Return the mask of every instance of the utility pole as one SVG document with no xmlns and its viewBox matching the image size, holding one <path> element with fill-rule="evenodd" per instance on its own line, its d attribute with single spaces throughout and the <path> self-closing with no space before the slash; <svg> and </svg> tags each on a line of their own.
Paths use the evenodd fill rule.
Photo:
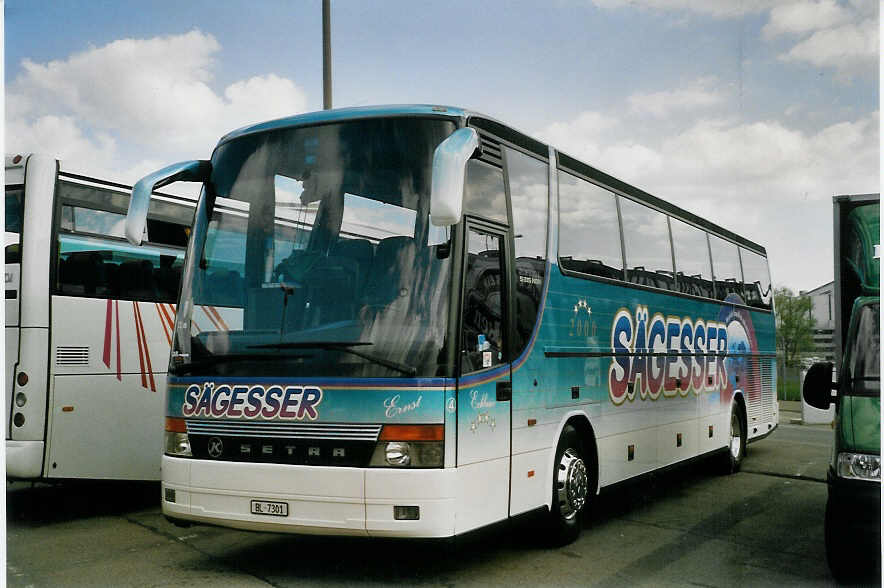
<svg viewBox="0 0 884 588">
<path fill-rule="evenodd" d="M 323 41 L 323 98 L 324 109 L 332 109 L 332 103 L 331 59 L 330 31 L 330 0 L 322 0 Z"/>
</svg>

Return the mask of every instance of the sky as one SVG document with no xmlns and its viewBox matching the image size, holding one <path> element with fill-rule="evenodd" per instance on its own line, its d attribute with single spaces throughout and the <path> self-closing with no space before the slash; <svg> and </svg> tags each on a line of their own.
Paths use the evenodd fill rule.
<svg viewBox="0 0 884 588">
<path fill-rule="evenodd" d="M 774 285 L 810 290 L 832 280 L 832 195 L 879 192 L 879 2 L 872 0 L 587 0 L 381 1 L 331 0 L 333 100 L 335 107 L 415 103 L 459 106 L 492 116 L 604 171 L 767 247 Z M 221 135 L 250 123 L 322 109 L 321 1 L 267 0 L 41 2 L 37 0 L 7 0 L 4 6 L 5 152 L 47 152 L 77 167 L 128 182 L 175 161 L 208 158 Z"/>
</svg>

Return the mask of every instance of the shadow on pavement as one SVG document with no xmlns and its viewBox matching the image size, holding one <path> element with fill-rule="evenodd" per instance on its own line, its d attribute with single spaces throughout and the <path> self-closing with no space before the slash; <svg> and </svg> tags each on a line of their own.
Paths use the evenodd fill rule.
<svg viewBox="0 0 884 588">
<path fill-rule="evenodd" d="M 154 507 L 160 508 L 160 486 L 158 482 L 80 481 L 70 481 L 56 484 L 21 482 L 7 482 L 7 525 L 28 526 L 37 526 L 99 516 L 118 515 Z"/>
</svg>

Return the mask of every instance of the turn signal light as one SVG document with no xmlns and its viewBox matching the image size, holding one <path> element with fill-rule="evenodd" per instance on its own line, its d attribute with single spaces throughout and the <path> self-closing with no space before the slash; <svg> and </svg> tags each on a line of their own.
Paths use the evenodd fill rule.
<svg viewBox="0 0 884 588">
<path fill-rule="evenodd" d="M 165 431 L 169 432 L 182 433 L 187 433 L 186 423 L 185 419 L 168 417 L 165 420 Z"/>
<path fill-rule="evenodd" d="M 444 440 L 444 425 L 384 425 L 379 437 L 378 441 L 440 441 Z"/>
</svg>

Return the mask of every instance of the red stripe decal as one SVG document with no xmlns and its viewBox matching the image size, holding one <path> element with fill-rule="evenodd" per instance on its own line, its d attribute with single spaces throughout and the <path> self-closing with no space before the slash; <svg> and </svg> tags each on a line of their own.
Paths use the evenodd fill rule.
<svg viewBox="0 0 884 588">
<path fill-rule="evenodd" d="M 209 306 L 208 308 L 209 310 L 215 318 L 222 328 L 221 330 L 225 331 L 229 331 L 229 328 L 215 307 Z"/>
<path fill-rule="evenodd" d="M 107 299 L 106 316 L 105 333 L 103 351 L 103 361 L 106 367 L 110 368 L 111 354 L 112 324 L 112 300 Z"/>
<path fill-rule="evenodd" d="M 141 335 L 139 317 L 138 318 L 137 302 L 133 301 L 133 313 L 135 325 L 136 336 L 139 356 L 141 379 L 142 386 L 147 388 L 147 381 L 145 372 L 144 357 Z"/>
<path fill-rule="evenodd" d="M 140 311 L 140 307 L 136 301 L 136 308 L 135 308 L 137 315 L 140 334 L 143 342 L 144 354 L 146 362 L 146 372 L 149 379 L 151 391 L 155 392 L 156 390 L 155 382 L 152 371 L 152 366 L 150 358 L 149 349 L 143 317 Z"/>
<path fill-rule="evenodd" d="M 155 304 L 155 307 L 159 316 L 161 325 L 163 329 L 170 347 L 171 345 L 171 336 L 170 331 L 167 324 L 161 304 Z"/>
<path fill-rule="evenodd" d="M 167 304 L 162 306 L 163 312 L 166 319 L 169 327 L 170 333 L 174 334 L 175 312 L 174 308 L 171 304 Z"/>
<path fill-rule="evenodd" d="M 117 379 L 122 382 L 121 367 L 121 356 L 120 333 L 119 308 L 119 301 L 114 301 L 116 318 L 116 338 L 117 360 L 116 364 L 117 372 Z"/>
<path fill-rule="evenodd" d="M 203 311 L 206 316 L 210 321 L 215 328 L 216 331 L 220 331 L 222 330 L 220 326 L 216 321 L 212 314 L 210 313 L 209 309 L 210 307 L 205 306 L 201 307 Z"/>
</svg>

